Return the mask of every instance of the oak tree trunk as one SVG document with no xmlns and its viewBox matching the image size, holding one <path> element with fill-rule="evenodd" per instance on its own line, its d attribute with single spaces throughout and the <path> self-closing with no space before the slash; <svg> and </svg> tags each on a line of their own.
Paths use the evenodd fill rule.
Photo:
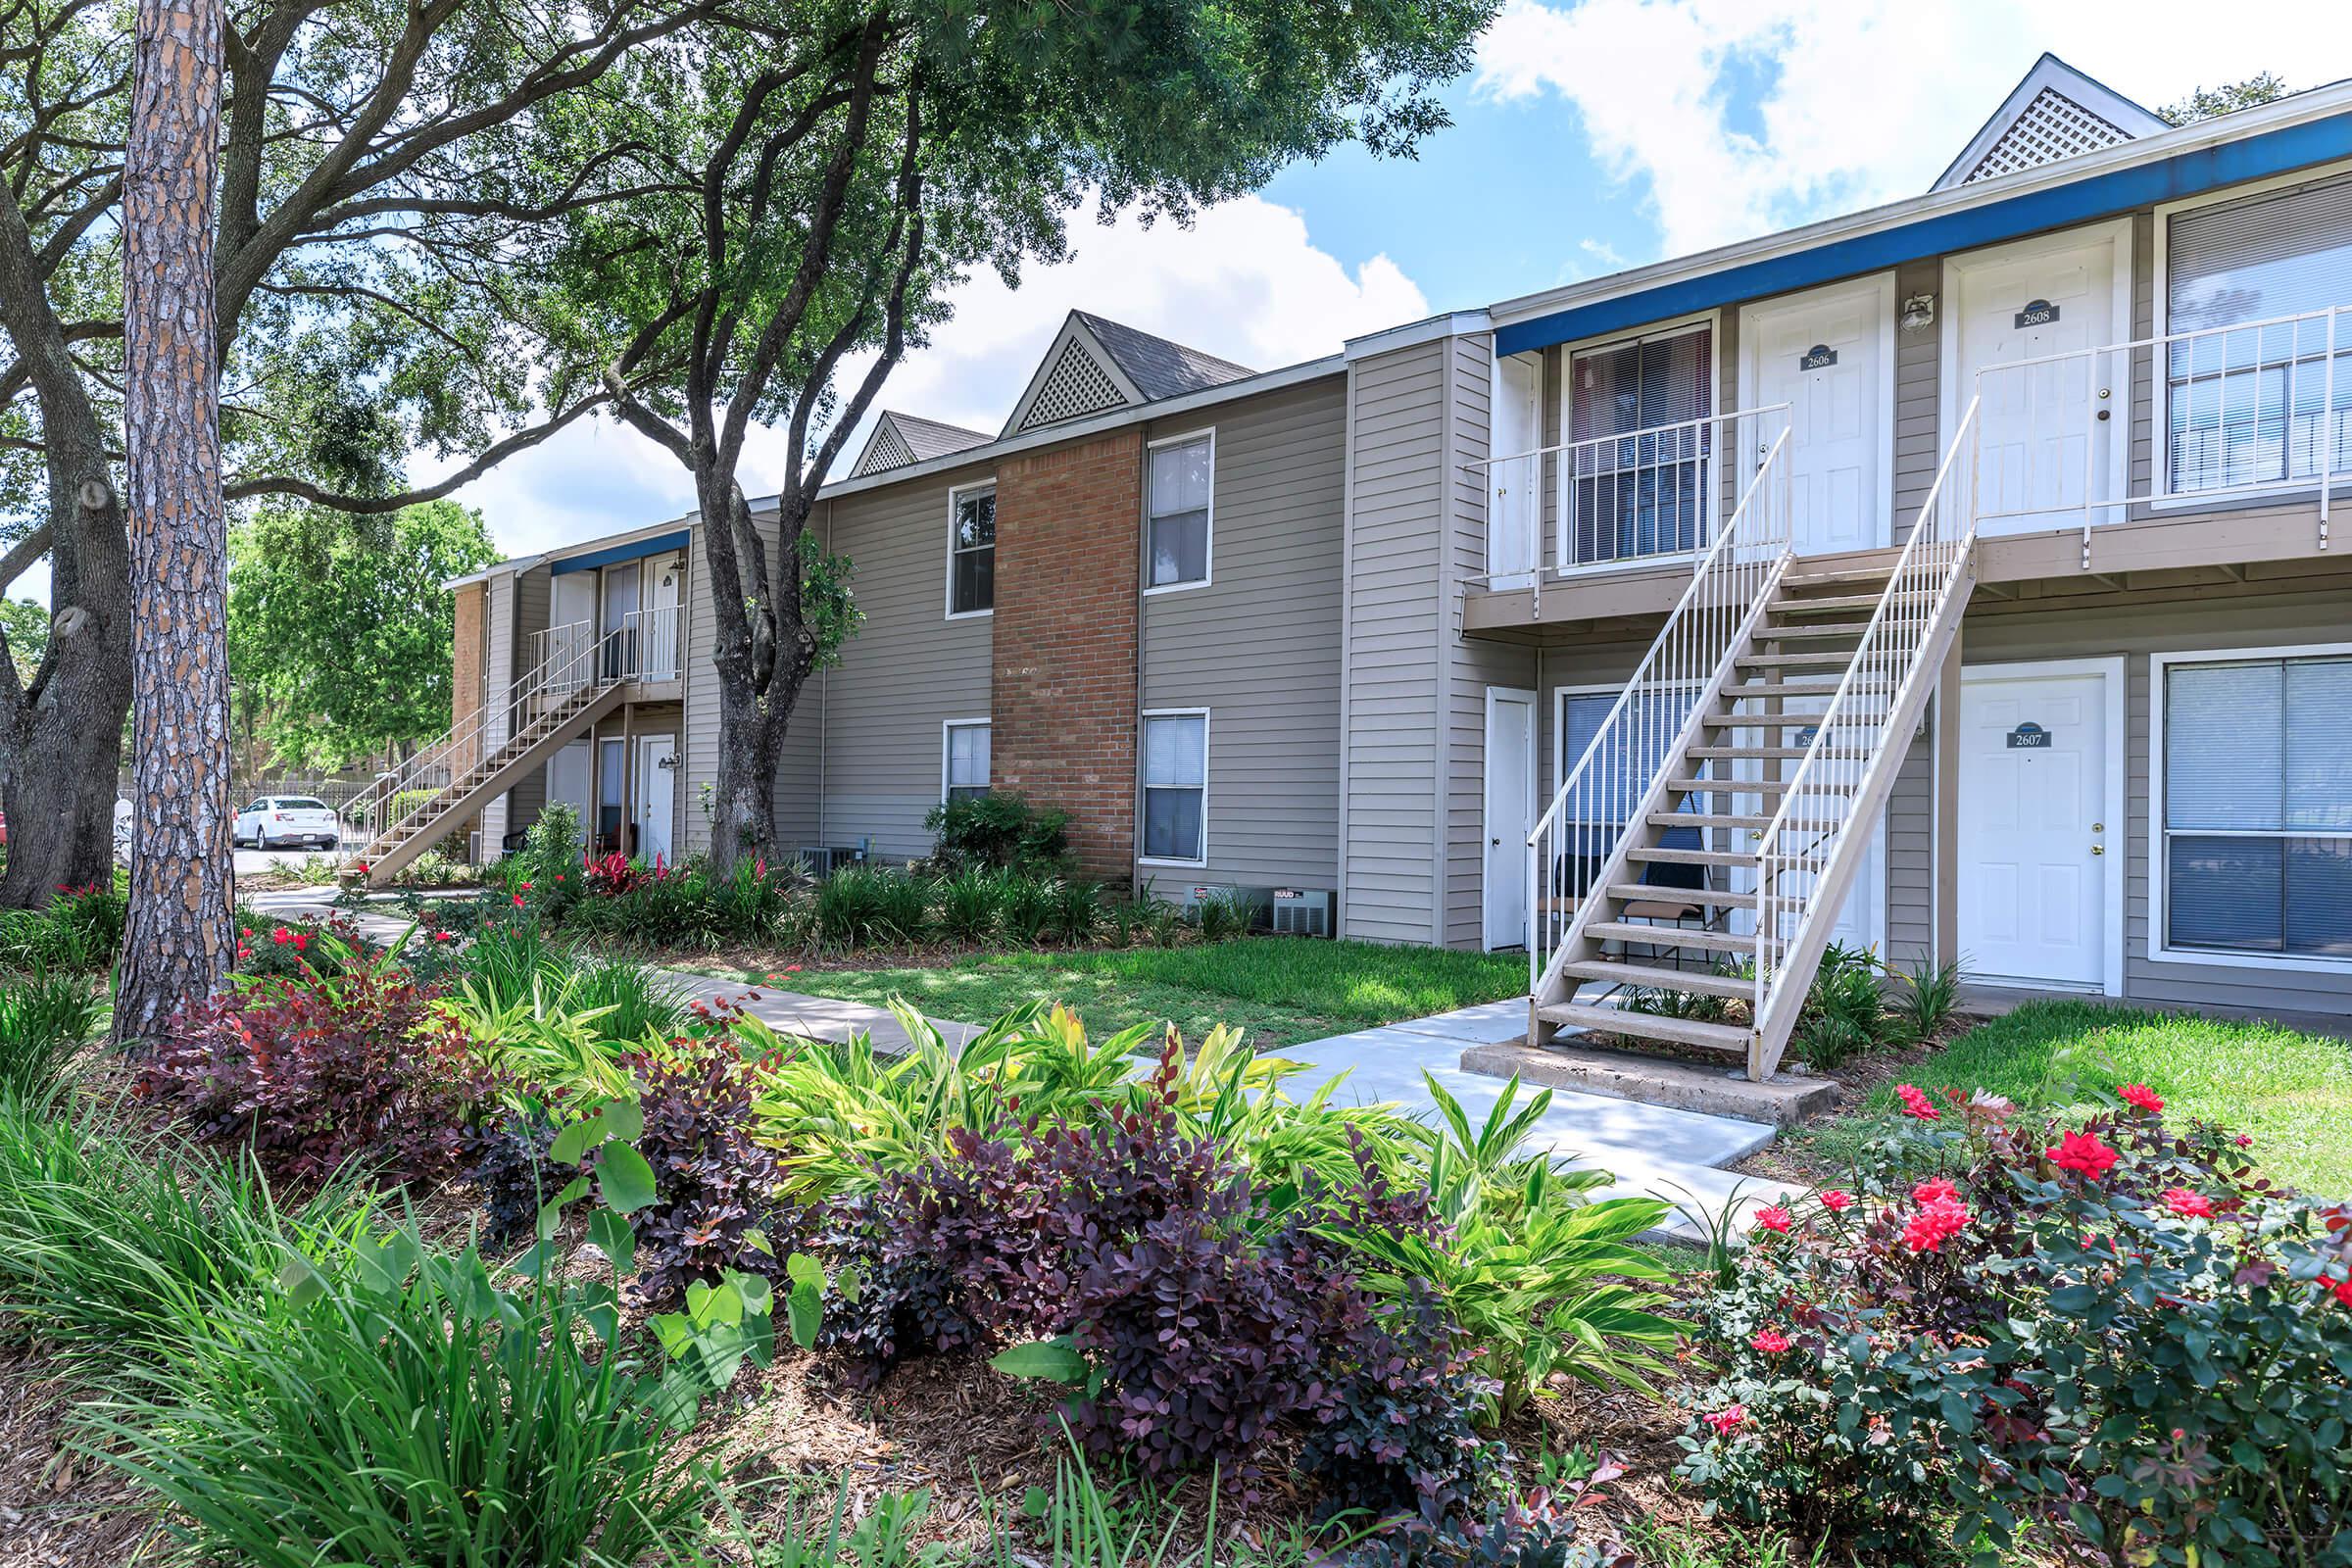
<svg viewBox="0 0 2352 1568">
<path fill-rule="evenodd" d="M 116 1016 L 117 1039 L 129 1045 L 154 1041 L 174 1011 L 219 988 L 233 955 L 225 596 L 226 551 L 220 456 L 213 244 L 222 54 L 222 0 L 138 0 L 132 110 L 124 167 L 125 425 L 131 558 L 134 818 L 129 906 Z"/>
<path fill-rule="evenodd" d="M 775 828 L 775 783 L 789 723 L 816 652 L 815 640 L 802 621 L 799 540 L 807 516 L 780 519 L 779 536 L 767 553 L 770 581 L 747 583 L 732 539 L 751 533 L 749 503 L 733 477 L 710 471 L 697 476 L 705 525 L 705 539 L 716 626 L 711 655 L 720 696 L 717 762 L 710 810 L 712 861 L 723 874 L 745 858 L 780 859 Z M 739 531 L 721 539 L 731 517 Z"/>
</svg>

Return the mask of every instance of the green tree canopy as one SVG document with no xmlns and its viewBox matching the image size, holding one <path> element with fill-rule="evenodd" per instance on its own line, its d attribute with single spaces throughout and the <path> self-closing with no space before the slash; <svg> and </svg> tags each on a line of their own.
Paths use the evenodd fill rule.
<svg viewBox="0 0 2352 1568">
<path fill-rule="evenodd" d="M 334 769 L 392 746 L 418 743 L 446 731 L 452 716 L 453 597 L 442 583 L 499 559 L 479 514 L 452 501 L 414 505 L 387 517 L 348 515 L 300 506 L 268 510 L 232 531 L 229 587 L 230 667 L 241 715 L 279 764 Z"/>
<path fill-rule="evenodd" d="M 2213 88 L 2198 87 L 2188 97 L 2156 110 L 2157 117 L 2175 126 L 2185 125 L 2276 100 L 2288 94 L 2290 90 L 2282 78 L 2267 71 L 2239 81 Z"/>
<path fill-rule="evenodd" d="M 21 680 L 29 680 L 38 665 L 48 640 L 51 615 L 45 607 L 30 599 L 8 600 L 0 597 L 0 638 L 4 638 L 9 656 L 13 659 Z"/>
<path fill-rule="evenodd" d="M 578 136 L 630 146 L 643 171 L 635 195 L 569 214 L 563 269 L 581 339 L 603 344 L 605 388 L 618 416 L 673 455 L 694 479 L 717 621 L 707 651 L 718 672 L 720 744 L 713 792 L 714 852 L 720 858 L 774 846 L 773 770 L 800 688 L 826 650 L 821 620 L 804 601 L 800 542 L 815 495 L 892 368 L 948 314 L 950 290 L 980 266 L 1014 282 L 1025 260 L 1065 255 L 1065 220 L 1091 197 L 1107 219 L 1129 209 L 1169 221 L 1257 187 L 1294 159 L 1318 157 L 1349 139 L 1396 155 L 1447 122 L 1435 89 L 1464 68 L 1498 0 L 745 0 L 631 55 L 612 73 L 593 114 L 566 100 Z M 745 437 L 755 420 L 781 428 L 787 452 L 777 499 L 755 506 L 738 480 Z"/>
</svg>

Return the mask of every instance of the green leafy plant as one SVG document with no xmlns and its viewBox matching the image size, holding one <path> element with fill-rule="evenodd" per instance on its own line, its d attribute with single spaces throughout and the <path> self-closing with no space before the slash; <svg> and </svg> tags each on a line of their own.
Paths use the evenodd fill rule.
<svg viewBox="0 0 2352 1568">
<path fill-rule="evenodd" d="M 930 808 L 923 825 L 938 840 L 931 864 L 943 874 L 953 875 L 971 868 L 1008 870 L 1049 878 L 1068 870 L 1067 811 L 1036 807 L 1015 791 L 993 791 L 985 795 L 953 800 Z"/>
<path fill-rule="evenodd" d="M 1058 884 L 1049 930 L 1054 940 L 1075 947 L 1092 942 L 1102 916 L 1102 898 L 1100 884 L 1073 878 Z"/>
<path fill-rule="evenodd" d="M 1016 946 L 1036 946 L 1054 926 L 1059 906 L 1059 881 L 1020 871 L 1004 873 L 1000 902 L 1000 923 L 1004 937 Z"/>
<path fill-rule="evenodd" d="M 104 1111 L 0 1096 L 0 1324 L 9 1339 L 41 1342 L 75 1360 L 114 1366 L 177 1343 L 216 1305 L 239 1300 L 271 1279 L 289 1250 L 328 1259 L 370 1222 L 373 1202 L 364 1187 L 348 1177 L 334 1177 L 284 1206 L 250 1161 L 223 1163 L 168 1136 L 126 1134 Z"/>
<path fill-rule="evenodd" d="M 996 931 L 1003 885 L 1000 876 L 976 867 L 967 867 L 939 885 L 939 920 L 941 933 L 953 941 L 975 944 L 987 941 Z"/>
<path fill-rule="evenodd" d="M 1903 969 L 1888 968 L 1896 983 L 1886 1015 L 1893 1034 L 1905 1044 L 1926 1044 L 1941 1035 L 1957 1010 L 1962 964 L 1956 959 L 1938 965 L 1924 957 Z"/>
<path fill-rule="evenodd" d="M 1220 891 L 1197 900 L 1192 910 L 1193 921 L 1205 941 L 1220 942 L 1248 934 L 1255 920 L 1255 909 L 1245 897 L 1237 893 Z"/>
<path fill-rule="evenodd" d="M 167 1505 L 164 1528 L 192 1553 L 211 1560 L 309 1568 L 320 1561 L 625 1565 L 682 1544 L 709 1508 L 715 1486 L 697 1452 L 665 1440 L 657 1379 L 618 1337 L 617 1315 L 575 1294 L 527 1282 L 511 1289 L 473 1249 L 443 1255 L 410 1224 L 353 1246 L 350 1266 L 333 1275 L 290 1266 L 283 1288 L 203 1307 L 156 1365 L 127 1377 L 121 1392 L 89 1408 L 84 1449 Z"/>
<path fill-rule="evenodd" d="M 63 1083 L 79 1049 L 95 1032 L 108 1011 L 104 996 L 86 976 L 70 971 L 55 971 L 9 980 L 0 990 L 0 1097 L 28 1100 L 43 1098 Z"/>
<path fill-rule="evenodd" d="M 1832 942 L 1826 950 L 1802 1007 L 1791 1039 L 1806 1064 L 1822 1070 L 1833 1070 L 1888 1039 L 1889 1033 L 1879 960 L 1872 951 Z"/>
</svg>

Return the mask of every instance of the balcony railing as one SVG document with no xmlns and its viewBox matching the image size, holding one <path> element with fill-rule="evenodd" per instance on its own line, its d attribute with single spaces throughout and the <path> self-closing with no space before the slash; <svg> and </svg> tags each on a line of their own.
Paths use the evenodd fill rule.
<svg viewBox="0 0 2352 1568">
<path fill-rule="evenodd" d="M 2352 478 L 2352 305 L 2245 322 L 2176 332 L 1985 367 L 1977 373 L 1976 398 L 1984 421 L 1978 444 L 1978 521 L 1988 533 L 2080 525 L 2086 569 L 2095 525 L 2123 520 L 2132 508 L 2317 494 L 2319 549 L 2328 548 L 2331 491 Z M 2133 385 L 2147 385 L 2153 398 L 2147 481 L 2132 482 Z"/>
<path fill-rule="evenodd" d="M 1491 458 L 1467 466 L 1479 473 L 1486 502 L 1487 569 L 1482 580 L 1492 588 L 1535 586 L 1545 571 L 1559 574 L 1613 564 L 1702 556 L 1716 542 L 1726 501 L 1743 491 L 1763 457 L 1788 427 L 1788 404 L 1709 416 Z"/>
</svg>

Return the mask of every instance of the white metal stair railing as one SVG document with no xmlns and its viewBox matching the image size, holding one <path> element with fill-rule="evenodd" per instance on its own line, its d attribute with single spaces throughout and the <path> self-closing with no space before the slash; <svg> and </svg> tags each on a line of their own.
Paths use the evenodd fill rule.
<svg viewBox="0 0 2352 1568">
<path fill-rule="evenodd" d="M 502 693 L 378 778 L 371 789 L 345 807 L 344 817 L 357 825 L 366 847 L 358 860 L 364 864 L 392 849 L 463 799 L 471 785 L 542 740 L 601 689 L 621 681 L 676 679 L 677 645 L 676 607 L 628 612 L 619 626 L 599 636 L 586 621 L 534 632 L 527 645 L 534 661 Z"/>
<path fill-rule="evenodd" d="M 2317 311 L 2185 330 L 1986 366 L 1976 374 L 1976 400 L 1996 431 L 2024 431 L 1981 438 L 1976 518 L 1981 523 L 2008 523 L 2011 530 L 2060 526 L 2070 514 L 2080 514 L 2082 569 L 2090 570 L 2094 525 L 2124 517 L 2136 505 L 2239 501 L 2318 491 L 2317 550 L 2329 550 L 2331 495 L 2337 483 L 2352 479 L 2352 303 Z M 2145 374 L 2155 402 L 2150 422 L 2157 440 L 2148 485 L 2139 488 L 2118 478 L 2131 471 L 2135 377 Z"/>
<path fill-rule="evenodd" d="M 1539 1009 L 1550 1002 L 1563 965 L 1586 944 L 1585 929 L 1606 901 L 1586 895 L 1621 880 L 1631 829 L 1658 808 L 1674 761 L 1690 743 L 1705 710 L 1733 677 L 1735 656 L 1746 643 L 1790 558 L 1791 538 L 1787 450 L 1790 438 L 1785 403 L 1735 416 L 1754 422 L 1735 452 L 1753 439 L 1763 455 L 1730 517 L 1698 559 L 1691 580 L 1647 652 L 1527 837 L 1532 1042 L 1545 1037 Z"/>
<path fill-rule="evenodd" d="M 1754 875 L 1757 903 L 1750 1077 L 1764 1079 L 1776 1068 L 1872 832 L 1870 825 L 1904 757 L 1911 718 L 1923 709 L 1973 581 L 1979 403 L 1971 401 L 1840 683 L 1815 724 L 1813 737 L 1788 780 L 1780 808 L 1758 841 Z"/>
</svg>

